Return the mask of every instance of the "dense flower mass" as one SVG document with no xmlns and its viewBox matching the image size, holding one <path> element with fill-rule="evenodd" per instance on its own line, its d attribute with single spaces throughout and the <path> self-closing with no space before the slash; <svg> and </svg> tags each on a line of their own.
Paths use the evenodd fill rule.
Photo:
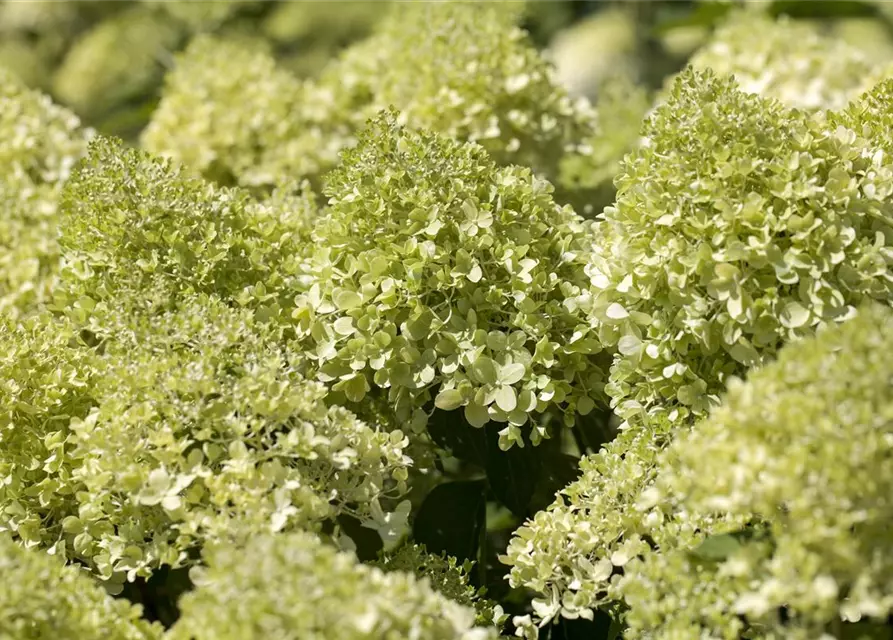
<svg viewBox="0 0 893 640">
<path fill-rule="evenodd" d="M 11 480 L 4 489 L 8 528 L 27 544 L 38 544 L 87 563 L 107 580 L 144 575 L 159 565 L 184 565 L 193 549 L 212 540 L 236 538 L 254 531 L 310 527 L 344 512 L 363 518 L 381 495 L 403 491 L 410 459 L 403 453 L 408 442 L 399 430 L 384 432 L 361 422 L 344 408 L 325 405 L 326 387 L 304 377 L 305 357 L 287 346 L 288 341 L 276 323 L 276 274 L 296 261 L 311 205 L 306 198 L 286 189 L 259 203 L 240 191 L 218 188 L 188 176 L 147 155 L 99 138 L 66 187 L 63 199 L 66 223 L 62 236 L 66 264 L 57 300 L 71 323 L 44 315 L 27 326 L 9 328 L 2 334 L 11 349 L 6 361 L 4 460 Z"/>
<path fill-rule="evenodd" d="M 690 70 L 677 79 L 668 101 L 654 112 L 645 126 L 646 142 L 624 160 L 616 204 L 606 209 L 599 229 L 598 250 L 589 269 L 593 290 L 593 319 L 601 342 L 618 347 L 608 390 L 620 415 L 631 420 L 642 412 L 674 406 L 684 413 L 702 416 L 724 388 L 725 380 L 769 359 L 783 342 L 810 334 L 818 325 L 846 318 L 863 299 L 893 300 L 893 225 L 885 204 L 893 190 L 893 165 L 884 150 L 856 129 L 838 125 L 825 117 L 787 109 L 778 102 L 739 91 L 733 80 Z"/>
<path fill-rule="evenodd" d="M 224 39 L 201 35 L 179 57 L 176 67 L 166 78 L 163 98 L 141 138 L 145 148 L 171 158 L 197 172 L 224 183 L 235 182 L 248 186 L 273 184 L 282 177 L 312 176 L 333 165 L 341 145 L 338 137 L 330 152 L 326 153 L 326 138 L 315 134 L 304 117 L 307 88 L 287 71 L 279 68 L 263 43 L 242 38 Z"/>
<path fill-rule="evenodd" d="M 86 416 L 92 406 L 90 391 L 92 377 L 86 354 L 78 347 L 79 339 L 73 327 L 41 315 L 16 323 L 6 320 L 0 327 L 0 468 L 4 480 L 0 488 L 0 531 L 9 531 L 29 548 L 40 544 L 56 554 L 65 557 L 66 543 L 62 539 L 61 522 L 67 515 L 77 512 L 76 486 L 71 477 L 74 464 L 70 454 L 68 421 Z"/>
<path fill-rule="evenodd" d="M 387 389 L 389 401 L 401 417 L 423 428 L 429 401 L 445 411 L 463 407 L 466 420 L 478 427 L 492 420 L 507 424 L 501 432 L 501 446 L 523 445 L 520 428 L 531 413 L 551 406 L 563 410 L 570 425 L 575 413 L 588 414 L 602 395 L 601 347 L 585 322 L 587 224 L 569 209 L 553 203 L 549 185 L 521 167 L 498 168 L 481 147 L 425 132 L 418 133 L 399 126 L 391 114 L 376 120 L 328 179 L 329 212 L 314 232 L 317 248 L 309 260 L 313 283 L 298 300 L 294 315 L 309 358 L 315 362 L 321 378 L 356 403 L 373 387 Z M 547 434 L 534 431 L 534 443 Z"/>
<path fill-rule="evenodd" d="M 846 109 L 829 114 L 830 122 L 851 129 L 885 154 L 893 154 L 893 111 L 888 107 L 893 96 L 893 79 L 888 79 L 879 83 L 850 103 Z"/>
<path fill-rule="evenodd" d="M 893 514 L 893 364 L 888 356 L 893 346 L 893 313 L 888 307 L 861 307 L 856 318 L 782 349 L 777 360 L 730 387 L 722 405 L 688 434 L 677 439 L 662 458 L 654 500 L 696 514 L 724 513 L 744 518 L 751 515 L 758 524 L 746 535 L 724 538 L 722 553 L 707 557 L 682 551 L 646 558 L 644 565 L 629 571 L 621 587 L 630 608 L 629 637 L 670 638 L 684 629 L 692 636 L 730 637 L 735 629 L 758 629 L 764 638 L 849 637 L 842 622 L 883 623 L 893 608 L 893 538 L 889 535 Z"/>
<path fill-rule="evenodd" d="M 377 568 L 358 564 L 351 554 L 336 551 L 307 534 L 256 537 L 243 549 L 226 546 L 209 549 L 206 568 L 196 577 L 198 588 L 183 598 L 183 616 L 171 632 L 171 640 L 301 640 L 305 639 L 332 640 L 417 638 L 421 640 L 484 640 L 497 637 L 493 628 L 474 627 L 475 611 L 441 596 L 425 581 L 400 571 L 386 573 Z"/>
<path fill-rule="evenodd" d="M 64 224 L 60 241 L 65 250 L 64 293 L 78 309 L 94 303 L 120 305 L 123 291 L 147 300 L 156 283 L 163 283 L 169 298 L 161 304 L 175 305 L 178 297 L 198 293 L 212 294 L 275 316 L 297 270 L 314 214 L 314 200 L 284 188 L 260 203 L 242 190 L 221 188 L 191 176 L 181 169 L 141 151 L 128 150 L 111 140 L 99 138 L 91 146 L 89 154 L 67 185 L 63 197 Z"/>
<path fill-rule="evenodd" d="M 352 107 L 348 113 L 357 126 L 382 109 L 395 106 L 412 126 L 434 130 L 454 138 L 481 143 L 498 164 L 517 164 L 531 167 L 536 173 L 555 180 L 561 158 L 588 135 L 592 122 L 587 105 L 573 101 L 553 78 L 552 68 L 530 44 L 525 32 L 517 27 L 520 3 L 423 3 L 394 10 L 367 41 L 355 45 L 321 75 L 320 86 L 332 92 L 341 103 Z"/>
<path fill-rule="evenodd" d="M 59 331 L 60 326 L 45 326 L 23 336 L 25 329 L 2 334 L 15 348 L 4 362 L 4 379 L 15 382 L 5 392 L 2 461 L 10 480 L 2 493 L 6 516 L 4 526 L 24 542 L 52 548 L 57 554 L 81 559 L 107 580 L 143 575 L 157 566 L 188 564 L 193 548 L 212 541 L 295 527 L 311 527 L 342 512 L 368 518 L 370 505 L 388 491 L 402 491 L 410 460 L 402 453 L 408 442 L 399 431 L 381 432 L 362 423 L 344 408 L 324 406 L 325 387 L 302 378 L 291 355 L 283 351 L 249 312 L 233 311 L 214 299 L 197 298 L 177 311 L 102 323 L 109 332 L 101 353 L 69 346 L 74 336 Z"/>
<path fill-rule="evenodd" d="M 78 118 L 66 109 L 53 104 L 47 96 L 25 87 L 20 80 L 4 69 L 0 69 L 0 209 L 0 312 L 13 317 L 31 313 L 42 303 L 48 301 L 52 284 L 58 272 L 59 252 L 56 238 L 58 198 L 61 187 L 78 158 L 85 153 L 90 131 L 81 128 Z"/>
<path fill-rule="evenodd" d="M 299 375 L 300 360 L 279 349 L 249 313 L 231 311 L 212 300 L 199 299 L 177 312 L 148 318 L 107 350 L 98 382 L 99 406 L 84 419 L 72 425 L 79 468 L 73 475 L 89 491 L 79 510 L 116 526 L 82 553 L 92 556 L 99 572 L 141 571 L 157 564 L 181 565 L 191 545 L 265 531 L 308 526 L 344 512 L 366 518 L 371 504 L 389 489 L 402 490 L 410 460 L 402 453 L 408 442 L 400 431 L 384 432 L 367 426 L 342 407 L 325 407 L 326 388 Z M 131 546 L 128 557 L 105 560 L 102 549 L 117 541 Z M 137 532 L 144 545 L 131 539 Z M 144 548 L 141 555 L 132 546 Z"/>
<path fill-rule="evenodd" d="M 893 625 L 893 94 L 893 13 L 880 2 L 445 2 L 172 2 L 0 2 L 0 640 L 494 640 L 513 636 L 527 640 L 889 640 Z"/>
<path fill-rule="evenodd" d="M 160 640 L 164 634 L 160 625 L 148 623 L 140 617 L 140 609 L 125 601 L 112 599 L 101 587 L 95 584 L 77 567 L 66 566 L 58 559 L 36 551 L 28 551 L 0 535 L 0 571 L 6 578 L 0 582 L 0 637 L 11 640 L 24 640 L 48 638 L 106 638 L 110 640 Z"/>
<path fill-rule="evenodd" d="M 707 531 L 733 529 L 747 521 L 714 514 L 698 516 L 668 509 L 650 499 L 658 476 L 658 460 L 680 425 L 662 416 L 651 419 L 649 424 L 624 431 L 597 454 L 581 459 L 581 478 L 561 491 L 549 508 L 538 513 L 515 532 L 503 561 L 511 566 L 510 580 L 513 586 L 530 588 L 538 594 L 532 606 L 540 627 L 559 615 L 569 618 L 592 618 L 592 609 L 605 608 L 621 611 L 624 593 L 618 589 L 619 580 L 630 562 L 642 555 L 648 555 L 655 546 L 691 546 Z"/>
<path fill-rule="evenodd" d="M 893 605 L 889 543 L 890 503 L 891 393 L 892 372 L 887 355 L 893 335 L 893 313 L 885 306 L 862 307 L 856 317 L 782 349 L 777 360 L 750 374 L 746 383 L 733 381 L 721 405 L 691 430 L 656 421 L 627 430 L 598 454 L 582 461 L 583 477 L 560 493 L 556 502 L 517 531 L 506 556 L 513 584 L 537 591 L 534 610 L 542 625 L 561 613 L 564 617 L 592 616 L 592 608 L 611 607 L 623 611 L 629 638 L 737 637 L 748 629 L 757 629 L 766 638 L 813 638 L 835 630 L 835 621 L 883 620 Z"/>
</svg>

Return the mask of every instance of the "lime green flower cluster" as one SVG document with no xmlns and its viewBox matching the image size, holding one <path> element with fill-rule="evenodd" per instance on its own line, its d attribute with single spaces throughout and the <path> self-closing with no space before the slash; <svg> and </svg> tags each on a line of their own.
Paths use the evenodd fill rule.
<svg viewBox="0 0 893 640">
<path fill-rule="evenodd" d="M 693 546 L 708 531 L 734 529 L 747 523 L 747 519 L 713 514 L 698 516 L 674 510 L 653 500 L 660 456 L 680 428 L 679 423 L 660 415 L 646 426 L 625 430 L 598 453 L 581 460 L 581 477 L 560 492 L 555 502 L 516 531 L 502 560 L 511 567 L 509 578 L 512 587 L 528 587 L 538 594 L 532 602 L 536 623 L 530 618 L 515 619 L 531 638 L 536 639 L 536 626 L 542 627 L 559 615 L 566 618 L 592 618 L 594 609 L 605 608 L 620 614 L 624 595 L 617 585 L 633 559 L 650 554 L 655 547 Z"/>
<path fill-rule="evenodd" d="M 531 413 L 553 407 L 562 411 L 571 425 L 576 413 L 587 414 L 603 396 L 604 368 L 601 346 L 587 323 L 589 280 L 585 272 L 590 245 L 586 231 L 589 224 L 551 199 L 551 187 L 524 167 L 499 168 L 480 146 L 401 127 L 393 114 L 384 114 L 363 133 L 357 147 L 345 153 L 341 166 L 328 176 L 328 212 L 313 233 L 315 250 L 305 264 L 308 279 L 293 314 L 303 349 L 324 382 L 353 402 L 361 402 L 371 388 L 385 389 L 399 420 L 423 430 L 430 402 L 444 410 L 463 408 L 467 421 L 478 427 L 492 420 L 506 424 L 499 441 L 504 448 L 523 443 L 521 429 Z M 534 426 L 533 443 L 548 435 L 542 427 Z"/>
<path fill-rule="evenodd" d="M 63 520 L 64 532 L 75 535 L 89 530 L 91 540 L 73 542 L 79 556 L 89 558 L 103 577 L 126 571 L 130 579 L 163 564 L 180 567 L 192 547 L 220 540 L 239 540 L 256 532 L 313 527 L 344 512 L 366 520 L 374 502 L 388 493 L 403 494 L 411 461 L 403 454 L 408 441 L 400 431 L 384 432 L 366 425 L 344 408 L 325 405 L 326 388 L 299 375 L 301 357 L 276 346 L 278 336 L 269 336 L 250 312 L 235 312 L 211 299 L 200 298 L 176 312 L 144 318 L 131 336 L 109 345 L 95 381 L 98 405 L 85 419 L 71 423 L 77 467 L 72 476 L 84 489 L 79 501 L 79 517 Z"/>
<path fill-rule="evenodd" d="M 884 70 L 865 53 L 838 38 L 823 36 L 813 25 L 793 21 L 787 18 L 774 19 L 760 9 L 749 8 L 734 11 L 709 42 L 692 56 L 689 63 L 698 69 L 711 69 L 719 75 L 734 75 L 742 91 L 777 99 L 790 106 L 809 110 L 842 108 L 877 81 Z"/>
<path fill-rule="evenodd" d="M 880 82 L 851 103 L 846 109 L 828 114 L 831 124 L 845 127 L 854 131 L 860 136 L 879 149 L 886 155 L 893 155 L 893 111 L 889 109 L 890 100 L 893 100 L 893 80 L 888 79 Z"/>
<path fill-rule="evenodd" d="M 611 578 L 635 556 L 650 550 L 647 536 L 655 526 L 665 524 L 663 515 L 658 508 L 644 514 L 635 509 L 643 494 L 654 485 L 656 459 L 670 439 L 674 424 L 656 419 L 649 427 L 624 431 L 597 454 L 581 459 L 581 477 L 559 493 L 555 502 L 516 530 L 502 561 L 511 566 L 509 578 L 512 587 L 528 587 L 537 594 L 532 604 L 538 622 L 544 625 L 560 614 L 566 618 L 592 617 L 592 609 L 609 606 L 618 598 Z M 531 628 L 532 638 L 536 638 L 535 628 Z M 527 620 L 527 628 L 534 626 Z"/>
<path fill-rule="evenodd" d="M 207 568 L 195 572 L 197 589 L 182 598 L 182 616 L 170 633 L 171 640 L 300 640 L 307 638 L 322 640 L 351 640 L 416 638 L 420 640 L 485 640 L 497 637 L 494 628 L 474 627 L 475 610 L 440 595 L 428 582 L 401 571 L 385 572 L 376 567 L 358 564 L 351 554 L 337 551 L 311 536 L 296 533 L 278 536 L 260 536 L 250 541 L 246 547 L 216 546 L 206 551 Z"/>
<path fill-rule="evenodd" d="M 782 343 L 811 334 L 820 325 L 845 319 L 863 299 L 893 301 L 893 223 L 886 204 L 893 191 L 893 162 L 871 132 L 883 127 L 871 124 L 874 110 L 853 108 L 850 126 L 840 125 L 837 117 L 788 109 L 776 101 L 739 91 L 731 78 L 718 79 L 710 72 L 687 71 L 677 79 L 668 100 L 651 115 L 644 129 L 644 143 L 624 160 L 615 206 L 606 208 L 598 228 L 597 249 L 589 269 L 592 286 L 592 320 L 601 343 L 618 348 L 607 389 L 620 416 L 631 421 L 644 412 L 677 409 L 684 414 L 703 415 L 718 399 L 727 379 L 771 358 Z"/>
<path fill-rule="evenodd" d="M 591 316 L 599 342 L 618 348 L 606 389 L 627 424 L 619 437 L 600 453 L 581 462 L 583 477 L 517 532 L 506 556 L 513 585 L 530 587 L 542 595 L 534 603 L 536 616 L 543 624 L 558 614 L 568 617 L 588 616 L 593 608 L 630 604 L 617 566 L 628 576 L 630 559 L 651 556 L 651 548 L 692 548 L 707 535 L 722 535 L 748 524 L 749 509 L 677 510 L 658 493 L 660 450 L 718 403 L 729 381 L 773 360 L 784 344 L 798 341 L 852 318 L 860 304 L 873 300 L 889 305 L 893 299 L 893 222 L 885 204 L 893 192 L 893 167 L 888 160 L 883 99 L 890 87 L 882 85 L 843 112 L 811 115 L 738 90 L 732 80 L 689 70 L 677 80 L 669 100 L 648 119 L 643 145 L 625 159 L 616 206 L 608 208 L 596 228 L 596 249 L 588 269 L 592 285 Z M 723 601 L 706 585 L 701 598 L 706 616 Z M 783 398 L 747 396 L 757 406 L 776 412 Z M 710 465 L 703 450 L 692 448 L 690 465 Z M 872 316 L 853 326 L 887 326 Z M 677 567 L 663 574 L 671 591 Z M 536 634 L 533 620 L 519 620 L 528 633 Z M 651 586 L 638 594 L 645 612 Z M 791 347 L 795 355 L 815 346 Z M 703 484 L 705 492 L 714 492 L 718 484 Z M 733 636 L 737 624 L 724 618 Z"/>
<path fill-rule="evenodd" d="M 77 567 L 65 567 L 58 559 L 39 552 L 26 550 L 0 535 L 0 571 L 6 578 L 0 582 L 0 637 L 4 640 L 19 640 L 45 638 L 106 638 L 110 640 L 160 640 L 163 636 L 163 629 L 142 619 L 140 609 L 123 600 L 113 600 L 99 585 L 95 584 Z"/>
<path fill-rule="evenodd" d="M 517 24 L 521 14 L 519 3 L 423 3 L 395 11 L 383 22 L 370 39 L 351 48 L 322 74 L 320 84 L 333 92 L 346 91 L 352 95 L 354 107 L 350 112 L 357 126 L 382 109 L 395 106 L 405 122 L 459 139 L 480 143 L 499 165 L 516 164 L 531 167 L 537 174 L 555 180 L 561 158 L 584 139 L 591 128 L 591 112 L 584 102 L 575 103 L 555 80 L 553 68 L 535 50 Z"/>
<path fill-rule="evenodd" d="M 53 281 L 58 273 L 59 251 L 56 240 L 57 212 L 60 189 L 78 158 L 85 153 L 90 131 L 81 128 L 78 118 L 65 109 L 55 105 L 43 94 L 26 88 L 20 80 L 7 71 L 0 69 L 0 206 L 4 212 L 0 219 L 0 313 L 14 317 L 30 313 L 49 299 Z"/>
<path fill-rule="evenodd" d="M 93 406 L 89 391 L 91 380 L 86 354 L 78 348 L 79 341 L 76 329 L 67 322 L 55 322 L 45 315 L 31 317 L 16 323 L 6 319 L 0 325 L 0 471 L 4 479 L 0 489 L 0 531 L 10 531 L 27 546 L 44 545 L 55 555 L 65 557 L 65 542 L 59 543 L 59 524 L 63 518 L 77 510 L 76 485 L 70 476 L 74 462 L 71 458 L 68 423 L 72 420 L 85 417 Z"/>
<path fill-rule="evenodd" d="M 845 623 L 884 623 L 893 608 L 893 539 L 890 535 L 893 486 L 893 363 L 888 356 L 893 346 L 893 311 L 880 305 L 860 308 L 856 319 L 820 332 L 818 337 L 785 347 L 775 362 L 731 385 L 722 405 L 692 431 L 677 439 L 661 459 L 655 500 L 693 514 L 723 513 L 741 517 L 752 516 L 765 524 L 746 536 L 724 537 L 721 553 L 705 554 L 683 550 L 646 557 L 642 566 L 630 569 L 620 587 L 629 606 L 630 637 L 672 638 L 685 628 L 690 637 L 736 637 L 735 629 L 753 630 L 768 638 L 848 637 Z"/>
<path fill-rule="evenodd" d="M 379 24 L 371 37 L 352 47 L 324 70 L 317 81 L 304 83 L 277 67 L 271 55 L 243 44 L 205 39 L 188 48 L 167 80 L 162 100 L 142 140 L 147 149 L 173 158 L 212 178 L 234 179 L 241 184 L 255 186 L 270 184 L 283 177 L 315 177 L 336 165 L 339 151 L 355 144 L 356 134 L 372 116 L 392 105 L 401 111 L 401 121 L 462 140 L 479 142 L 499 164 L 521 164 L 551 179 L 558 179 L 560 161 L 567 153 L 579 150 L 594 127 L 592 111 L 585 102 L 575 103 L 554 80 L 551 66 L 536 51 L 516 24 L 519 14 L 516 4 L 423 3 L 396 8 Z"/>
<path fill-rule="evenodd" d="M 165 291 L 156 298 L 170 309 L 184 295 L 211 294 L 257 310 L 266 317 L 276 317 L 287 298 L 292 298 L 302 254 L 307 250 L 306 240 L 316 212 L 313 199 L 285 187 L 264 201 L 256 201 L 246 191 L 217 187 L 144 152 L 128 149 L 101 137 L 91 144 L 90 152 L 66 186 L 63 197 L 64 223 L 60 240 L 65 252 L 64 291 L 74 310 L 95 304 L 121 306 L 121 291 L 129 291 L 131 300 L 149 300 L 157 286 Z"/>
<path fill-rule="evenodd" d="M 301 358 L 284 351 L 248 310 L 233 310 L 214 298 L 199 297 L 175 311 L 139 316 L 129 314 L 112 332 L 113 320 L 103 322 L 108 334 L 100 352 L 77 342 L 59 321 L 1 332 L 4 349 L 0 465 L 8 481 L 2 486 L 3 527 L 29 546 L 40 545 L 63 557 L 78 558 L 107 580 L 132 579 L 162 565 L 179 566 L 190 563 L 192 549 L 217 540 L 239 540 L 255 532 L 316 527 L 322 521 L 344 513 L 367 519 L 375 502 L 388 493 L 404 493 L 410 461 L 403 452 L 409 442 L 399 431 L 383 432 L 365 425 L 344 408 L 324 405 L 325 386 L 305 379 L 298 371 Z"/>
</svg>

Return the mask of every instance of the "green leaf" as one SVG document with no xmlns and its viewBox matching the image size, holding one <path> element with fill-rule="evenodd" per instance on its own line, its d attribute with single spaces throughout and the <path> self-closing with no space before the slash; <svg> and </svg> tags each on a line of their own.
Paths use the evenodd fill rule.
<svg viewBox="0 0 893 640">
<path fill-rule="evenodd" d="M 479 356 L 472 365 L 472 372 L 477 380 L 484 384 L 496 384 L 498 379 L 498 371 L 496 363 L 490 358 L 486 356 Z"/>
<path fill-rule="evenodd" d="M 512 385 L 520 381 L 524 376 L 526 372 L 526 367 L 521 363 L 514 363 L 502 367 L 499 374 L 499 382 L 505 385 Z"/>
<path fill-rule="evenodd" d="M 513 447 L 507 451 L 499 449 L 499 425 L 492 424 L 486 428 L 486 446 L 485 469 L 489 485 L 496 499 L 518 517 L 527 517 L 530 513 L 529 505 L 541 473 L 540 451 L 531 447 Z"/>
<path fill-rule="evenodd" d="M 444 448 L 456 458 L 483 468 L 485 465 L 487 446 L 486 438 L 491 430 L 472 426 L 464 417 L 462 412 L 435 410 L 430 417 L 428 425 L 428 431 L 437 446 Z"/>
<path fill-rule="evenodd" d="M 521 449 L 513 447 L 507 454 L 517 450 L 534 454 L 538 463 L 538 473 L 535 478 L 535 486 L 529 498 L 529 512 L 534 513 L 544 509 L 554 502 L 556 493 L 576 480 L 581 474 L 578 457 L 567 454 L 544 445 L 540 445 L 536 450 L 527 448 Z"/>
<path fill-rule="evenodd" d="M 517 405 L 517 397 L 514 388 L 510 386 L 500 386 L 497 390 L 495 396 L 495 401 L 498 407 L 507 413 L 513 411 Z"/>
<path fill-rule="evenodd" d="M 740 549 L 742 545 L 734 534 L 721 534 L 710 536 L 707 538 L 697 547 L 690 552 L 695 557 L 707 560 L 714 560 L 718 561 L 723 560 L 732 555 Z"/>
<path fill-rule="evenodd" d="M 362 296 L 357 292 L 346 289 L 336 289 L 333 294 L 333 300 L 338 309 L 343 311 L 352 309 L 360 306 L 363 301 Z"/>
<path fill-rule="evenodd" d="M 436 407 L 445 411 L 453 410 L 462 405 L 463 399 L 461 392 L 455 389 L 444 389 L 439 392 L 434 401 Z"/>
<path fill-rule="evenodd" d="M 467 421 L 472 426 L 480 428 L 487 424 L 490 420 L 489 416 L 489 412 L 487 408 L 472 402 L 471 402 L 465 406 L 464 414 Z"/>
</svg>

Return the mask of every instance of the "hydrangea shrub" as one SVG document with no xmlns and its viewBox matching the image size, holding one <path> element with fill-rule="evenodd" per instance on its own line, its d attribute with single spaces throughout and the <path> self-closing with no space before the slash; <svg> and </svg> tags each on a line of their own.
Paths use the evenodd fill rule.
<svg viewBox="0 0 893 640">
<path fill-rule="evenodd" d="M 893 144 L 887 54 L 842 34 L 843 24 L 770 15 L 818 11 L 810 4 L 775 3 L 765 11 L 708 5 L 595 10 L 568 3 L 368 3 L 339 7 L 233 0 L 223 2 L 25 3 L 0 0 L 0 78 L 0 571 L 0 638 L 395 638 L 484 640 L 504 633 L 526 638 L 888 640 L 892 616 L 890 343 L 893 326 Z M 590 101 L 571 97 L 549 61 L 561 59 L 556 27 L 620 25 L 577 58 L 606 78 Z M 99 136 L 34 88 L 47 90 L 105 134 Z M 652 93 L 700 45 L 700 49 L 655 102 Z"/>
<path fill-rule="evenodd" d="M 241 539 L 258 531 L 278 531 L 289 528 L 317 528 L 320 522 L 346 512 L 363 519 L 371 516 L 370 505 L 388 493 L 404 493 L 410 459 L 403 453 L 408 439 L 398 430 L 386 432 L 362 423 L 345 408 L 325 405 L 325 386 L 305 379 L 298 371 L 301 359 L 280 348 L 250 313 L 232 311 L 213 300 L 197 299 L 176 312 L 144 318 L 130 334 L 109 345 L 98 367 L 97 406 L 87 417 L 72 424 L 74 453 L 79 465 L 72 476 L 84 486 L 78 516 L 62 523 L 72 534 L 94 527 L 101 531 L 79 549 L 105 578 L 124 571 L 137 576 L 159 565 L 179 566 L 189 562 L 189 551 L 218 540 Z"/>
<path fill-rule="evenodd" d="M 205 35 L 196 38 L 178 58 L 176 66 L 166 77 L 162 100 L 142 135 L 143 148 L 171 158 L 195 171 L 224 183 L 235 182 L 248 186 L 269 185 L 286 176 L 292 178 L 319 173 L 324 167 L 333 165 L 336 157 L 329 155 L 322 166 L 324 143 L 314 144 L 303 117 L 306 90 L 300 81 L 278 65 L 262 42 L 251 42 L 241 38 L 224 39 Z M 280 145 L 289 147 L 290 152 L 281 152 Z"/>
<path fill-rule="evenodd" d="M 841 637 L 843 623 L 883 622 L 892 605 L 889 562 L 888 464 L 891 372 L 885 356 L 891 337 L 891 309 L 877 305 L 861 307 L 854 318 L 784 347 L 773 362 L 750 373 L 746 382 L 733 378 L 722 404 L 692 428 L 681 428 L 657 415 L 648 425 L 628 429 L 596 455 L 582 460 L 582 477 L 560 493 L 555 503 L 518 529 L 503 560 L 511 566 L 511 583 L 537 591 L 534 616 L 516 621 L 530 636 L 555 617 L 592 617 L 594 609 L 609 608 L 625 620 L 627 638 L 736 637 L 752 629 L 767 638 Z"/>
<path fill-rule="evenodd" d="M 129 291 L 134 299 L 149 298 L 157 283 L 162 283 L 168 298 L 158 297 L 167 308 L 175 304 L 178 297 L 210 293 L 273 317 L 284 302 L 279 296 L 294 297 L 292 281 L 296 276 L 312 222 L 316 214 L 314 199 L 286 186 L 259 202 L 243 190 L 222 188 L 193 177 L 183 169 L 141 151 L 128 149 L 111 140 L 99 137 L 91 146 L 90 152 L 66 186 L 63 201 L 64 223 L 60 240 L 65 252 L 64 295 L 79 315 L 84 315 L 83 306 L 121 304 L 119 293 Z"/>
<path fill-rule="evenodd" d="M 200 546 L 219 540 L 239 540 L 254 533 L 295 528 L 317 529 L 321 522 L 345 512 L 365 520 L 379 498 L 404 492 L 411 460 L 403 453 L 408 443 L 401 431 L 383 431 L 360 422 L 346 408 L 325 406 L 326 388 L 298 373 L 300 358 L 281 349 L 249 312 L 234 311 L 214 299 L 197 299 L 175 311 L 134 318 L 109 332 L 100 355 L 52 324 L 2 333 L 5 341 L 14 347 L 4 361 L 2 465 L 9 479 L 2 490 L 3 526 L 25 544 L 42 546 L 61 556 L 79 559 L 112 583 L 147 575 L 156 567 L 189 565 Z"/>
<path fill-rule="evenodd" d="M 175 50 L 183 34 L 174 23 L 146 7 L 137 6 L 101 22 L 80 37 L 69 50 L 54 75 L 53 88 L 57 97 L 83 116 L 101 115 L 110 109 L 149 92 L 163 74 L 162 62 L 170 50 Z"/>
<path fill-rule="evenodd" d="M 532 605 L 534 615 L 515 619 L 528 638 L 537 638 L 537 631 L 558 617 L 592 619 L 594 609 L 607 609 L 619 617 L 624 610 L 625 593 L 619 589 L 619 582 L 630 563 L 640 557 L 649 555 L 655 547 L 695 546 L 705 532 L 733 530 L 746 523 L 747 519 L 724 514 L 693 514 L 675 511 L 653 500 L 661 455 L 677 433 L 686 429 L 677 422 L 664 416 L 652 417 L 647 425 L 625 430 L 596 454 L 581 459 L 581 477 L 558 493 L 554 502 L 515 531 L 502 561 L 511 567 L 509 579 L 513 587 L 525 587 L 537 593 Z"/>
<path fill-rule="evenodd" d="M 71 454 L 69 421 L 86 416 L 93 405 L 91 393 L 93 371 L 79 345 L 78 332 L 68 323 L 54 322 L 44 314 L 16 322 L 5 320 L 0 326 L 0 470 L 4 480 L 0 488 L 0 532 L 10 532 L 27 547 L 42 546 L 58 556 L 66 557 L 66 546 L 61 529 L 62 520 L 77 511 L 77 490 L 81 487 L 72 479 L 72 471 L 76 464 Z"/>
<path fill-rule="evenodd" d="M 391 106 L 397 107 L 405 121 L 415 127 L 430 129 L 457 139 L 479 142 L 499 165 L 517 164 L 531 167 L 536 173 L 555 180 L 561 158 L 587 136 L 592 125 L 590 112 L 585 102 L 572 100 L 554 78 L 554 70 L 531 45 L 525 32 L 518 27 L 520 3 L 423 3 L 392 12 L 368 41 L 355 45 L 336 63 L 324 72 L 319 84 L 334 92 L 349 90 L 353 97 L 355 122 L 361 125 L 368 116 Z"/>
<path fill-rule="evenodd" d="M 308 199 L 286 188 L 261 202 L 238 190 L 220 188 L 187 176 L 156 159 L 100 137 L 65 188 L 65 270 L 55 299 L 66 320 L 42 316 L 33 329 L 13 327 L 3 335 L 14 348 L 6 362 L 10 386 L 5 399 L 9 446 L 2 452 L 16 481 L 5 491 L 9 529 L 28 545 L 37 544 L 86 563 L 106 580 L 135 579 L 164 564 L 174 567 L 191 562 L 194 550 L 211 541 L 294 527 L 314 528 L 343 512 L 364 519 L 380 497 L 403 493 L 411 461 L 404 452 L 408 443 L 401 431 L 368 426 L 342 407 L 325 405 L 326 387 L 305 377 L 305 356 L 293 350 L 276 319 L 276 310 L 275 275 L 299 259 L 295 248 L 306 230 Z"/>
</svg>

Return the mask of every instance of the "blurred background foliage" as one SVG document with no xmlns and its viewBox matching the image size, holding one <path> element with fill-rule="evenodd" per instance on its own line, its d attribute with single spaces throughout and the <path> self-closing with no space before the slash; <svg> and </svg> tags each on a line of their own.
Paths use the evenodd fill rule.
<svg viewBox="0 0 893 640">
<path fill-rule="evenodd" d="M 283 66 L 299 77 L 315 77 L 344 48 L 368 35 L 389 9 L 387 0 L 285 2 L 254 0 L 187 1 L 153 0 L 74 1 L 4 0 L 0 5 L 0 64 L 20 76 L 29 86 L 49 92 L 55 100 L 72 108 L 85 122 L 103 132 L 135 141 L 157 102 L 164 75 L 174 62 L 174 55 L 202 32 L 261 41 Z M 598 100 L 600 90 L 610 94 L 612 85 L 604 80 L 619 76 L 633 81 L 644 90 L 659 90 L 667 76 L 679 70 L 731 10 L 744 3 L 773 15 L 785 14 L 863 50 L 868 57 L 885 61 L 893 57 L 893 4 L 855 0 L 747 2 L 735 1 L 657 0 L 637 2 L 618 0 L 544 0 L 525 3 L 524 25 L 536 45 L 555 63 L 558 78 L 574 94 Z"/>
</svg>

